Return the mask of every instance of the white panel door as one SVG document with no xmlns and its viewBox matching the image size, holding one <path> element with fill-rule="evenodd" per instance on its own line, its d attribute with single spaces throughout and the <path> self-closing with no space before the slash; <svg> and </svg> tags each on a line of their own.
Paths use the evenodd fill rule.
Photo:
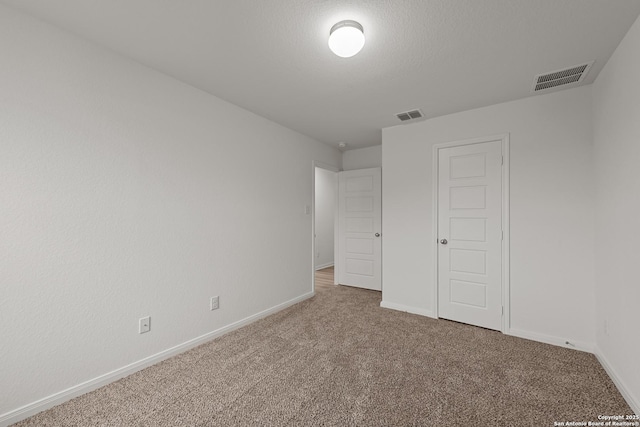
<svg viewBox="0 0 640 427">
<path fill-rule="evenodd" d="M 438 149 L 438 315 L 443 318 L 497 330 L 502 330 L 502 141 L 488 142 Z"/>
<path fill-rule="evenodd" d="M 339 244 L 338 279 L 339 284 L 375 290 L 381 290 L 381 172 L 380 168 L 367 169 L 339 172 Z"/>
</svg>

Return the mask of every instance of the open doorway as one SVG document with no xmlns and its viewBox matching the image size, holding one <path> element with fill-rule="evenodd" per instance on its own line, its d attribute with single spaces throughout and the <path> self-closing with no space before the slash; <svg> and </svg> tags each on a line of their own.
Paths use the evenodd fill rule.
<svg viewBox="0 0 640 427">
<path fill-rule="evenodd" d="M 314 289 L 318 285 L 324 285 L 335 284 L 334 277 L 334 270 L 336 250 L 336 242 L 335 238 L 337 219 L 337 169 L 314 162 L 314 192 L 313 215 L 313 255 Z"/>
</svg>

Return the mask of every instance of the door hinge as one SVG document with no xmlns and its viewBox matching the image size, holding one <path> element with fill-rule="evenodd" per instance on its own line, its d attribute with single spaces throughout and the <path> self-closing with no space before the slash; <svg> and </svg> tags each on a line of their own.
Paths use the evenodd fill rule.
<svg viewBox="0 0 640 427">
<path fill-rule="evenodd" d="M 502 306 L 501 315 L 504 316 L 504 306 Z"/>
<path fill-rule="evenodd" d="M 501 159 L 501 164 L 504 165 L 504 156 L 502 156 Z"/>
<path fill-rule="evenodd" d="M 504 240 L 504 232 L 502 229 L 501 234 L 501 240 Z"/>
</svg>

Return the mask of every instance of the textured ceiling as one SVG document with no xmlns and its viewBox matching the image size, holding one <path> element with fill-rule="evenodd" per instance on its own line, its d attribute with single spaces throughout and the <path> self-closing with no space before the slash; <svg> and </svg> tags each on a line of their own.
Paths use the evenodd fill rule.
<svg viewBox="0 0 640 427">
<path fill-rule="evenodd" d="M 534 75 L 590 61 L 596 60 L 584 84 L 592 82 L 640 12 L 639 0 L 304 0 L 2 0 L 6 4 L 40 18 L 201 89 L 328 144 L 347 143 L 350 149 L 380 144 L 382 128 L 398 124 L 395 113 L 418 108 L 431 117 L 530 96 Z M 326 46 L 330 27 L 341 19 L 357 19 L 364 27 L 367 42 L 362 52 L 350 59 L 337 58 Z"/>
</svg>

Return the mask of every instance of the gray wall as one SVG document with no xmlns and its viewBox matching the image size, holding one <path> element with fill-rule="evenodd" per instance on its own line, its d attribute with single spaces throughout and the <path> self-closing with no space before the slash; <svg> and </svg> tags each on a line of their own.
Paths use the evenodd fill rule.
<svg viewBox="0 0 640 427">
<path fill-rule="evenodd" d="M 594 85 L 594 136 L 596 179 L 596 306 L 595 314 L 597 337 L 596 344 L 602 360 L 609 371 L 623 387 L 622 391 L 628 401 L 632 399 L 634 412 L 640 415 L 640 371 L 637 364 L 640 359 L 640 307 L 640 281 L 636 271 L 640 258 L 640 246 L 637 241 L 640 236 L 640 87 L 638 83 L 640 69 L 640 19 L 629 31 L 597 79 Z"/>
</svg>

